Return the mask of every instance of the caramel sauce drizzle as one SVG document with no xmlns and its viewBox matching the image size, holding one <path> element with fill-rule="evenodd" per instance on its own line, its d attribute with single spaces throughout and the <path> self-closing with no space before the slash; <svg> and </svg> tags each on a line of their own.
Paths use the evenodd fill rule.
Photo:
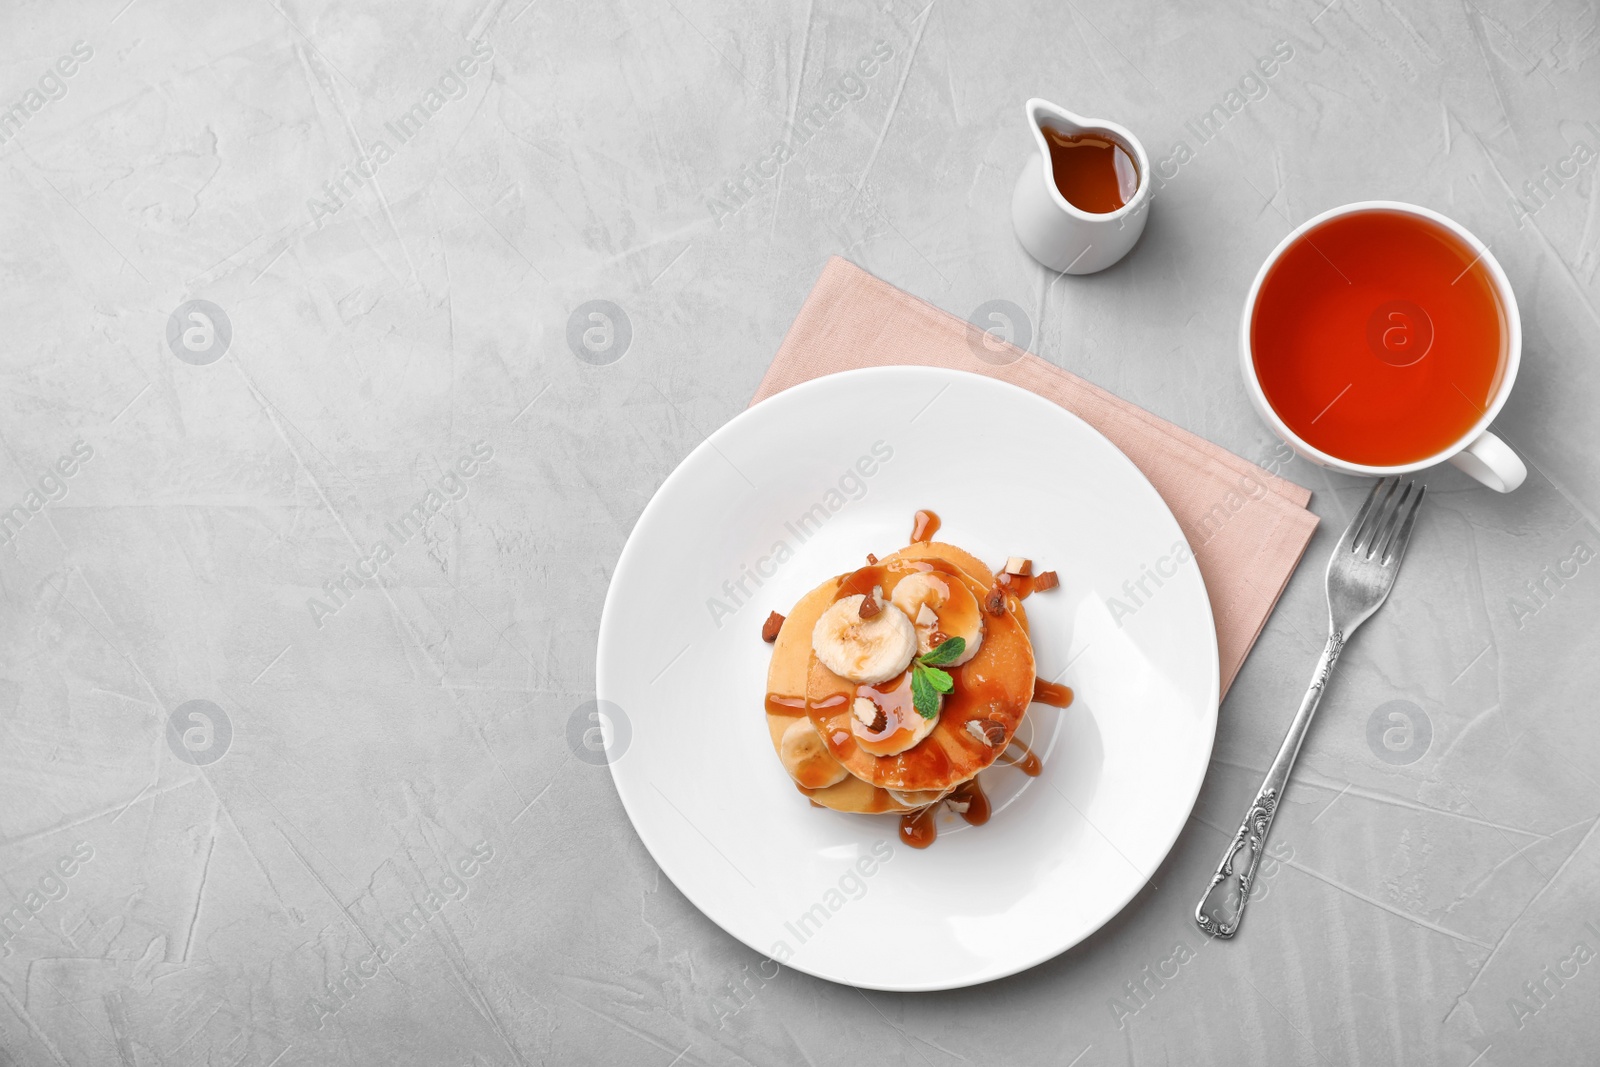
<svg viewBox="0 0 1600 1067">
<path fill-rule="evenodd" d="M 1035 702 L 1058 708 L 1065 708 L 1071 706 L 1075 695 L 1073 690 L 1067 686 L 1046 681 L 1041 678 L 1036 678 L 1032 700 Z"/>
<path fill-rule="evenodd" d="M 1014 766 L 1030 777 L 1037 777 L 1042 771 L 1042 762 L 1039 756 L 1031 750 L 1027 744 L 1013 737 L 1007 750 L 995 762 L 1008 766 Z M 1013 758 L 1009 755 L 1012 747 L 1021 749 L 1021 755 Z"/>
<path fill-rule="evenodd" d="M 941 805 L 933 804 L 921 809 L 901 814 L 899 826 L 899 837 L 901 842 L 912 848 L 924 849 L 930 846 L 937 837 L 937 829 L 934 819 Z"/>
<path fill-rule="evenodd" d="M 929 847 L 937 837 L 936 815 L 947 800 L 964 801 L 967 807 L 960 813 L 963 820 L 974 826 L 986 824 L 992 813 L 991 805 L 978 780 L 974 778 L 959 785 L 945 798 L 924 808 L 901 814 L 899 832 L 900 841 L 910 847 L 920 849 Z"/>
<path fill-rule="evenodd" d="M 765 701 L 765 707 L 768 714 L 787 716 L 798 716 L 806 714 L 806 700 L 804 696 L 791 696 L 768 692 Z"/>
<path fill-rule="evenodd" d="M 987 797 L 977 779 L 974 778 L 955 788 L 949 799 L 967 802 L 966 810 L 961 813 L 962 818 L 970 825 L 983 825 L 990 819 L 991 807 Z"/>
<path fill-rule="evenodd" d="M 911 543 L 927 542 L 932 540 L 941 527 L 942 523 L 938 515 L 930 510 L 923 509 L 915 512 L 914 517 L 914 523 L 910 539 Z"/>
</svg>

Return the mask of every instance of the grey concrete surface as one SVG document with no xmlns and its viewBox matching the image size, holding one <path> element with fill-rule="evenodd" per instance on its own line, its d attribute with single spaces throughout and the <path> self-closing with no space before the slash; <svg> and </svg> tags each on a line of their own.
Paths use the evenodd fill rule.
<svg viewBox="0 0 1600 1067">
<path fill-rule="evenodd" d="M 515 0 L 440 4 L 18 0 L 0 14 L 0 239 L 6 336 L 0 374 L 0 507 L 18 506 L 0 560 L 0 1064 L 1261 1064 L 1556 1064 L 1591 1062 L 1600 1033 L 1599 529 L 1600 271 L 1600 35 L 1593 3 L 1294 1 L 1223 5 Z M 837 253 L 961 316 L 1001 298 L 1026 308 L 1033 350 L 1307 487 L 1326 523 L 1223 707 L 1214 763 L 1188 830 L 1149 887 L 1097 936 L 1056 960 L 988 987 L 937 995 L 868 994 L 767 965 L 708 921 L 662 877 L 628 824 L 608 775 L 568 740 L 592 691 L 595 636 L 610 570 L 639 511 L 677 461 L 744 405 L 827 255 Z M 1530 463 L 1529 484 L 1502 498 L 1443 468 L 1396 598 L 1353 642 L 1306 750 L 1238 941 L 1205 945 L 1188 913 L 1280 737 L 1322 642 L 1321 562 L 1364 490 L 1285 456 L 1248 407 L 1235 370 L 1236 316 L 1255 267 L 1291 225 L 1335 204 L 1381 196 L 1444 210 L 1486 239 L 1514 281 L 1527 331 L 1521 382 L 1496 428 Z M 1058 278 L 1027 259 L 1008 229 L 1009 190 L 1029 151 L 1021 103 L 1033 94 L 1129 125 L 1146 141 L 1163 179 L 1143 241 L 1120 266 L 1094 277 Z M 768 162 L 793 118 L 822 105 L 825 122 L 780 167 Z M 1236 90 L 1237 112 L 1203 143 L 1185 125 Z M 1280 41 L 1294 52 L 1268 79 L 1252 72 Z"/>
</svg>

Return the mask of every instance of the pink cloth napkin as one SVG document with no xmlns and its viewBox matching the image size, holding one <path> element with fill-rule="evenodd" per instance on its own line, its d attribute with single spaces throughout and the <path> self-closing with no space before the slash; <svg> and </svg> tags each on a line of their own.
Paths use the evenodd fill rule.
<svg viewBox="0 0 1600 1067">
<path fill-rule="evenodd" d="M 794 385 L 835 372 L 869 366 L 925 365 L 970 371 L 1005 380 L 1055 402 L 1096 428 L 1133 460 L 1165 500 L 1192 546 L 1211 601 L 1217 631 L 1222 693 L 1226 693 L 1301 558 L 1319 519 L 1305 508 L 1310 492 L 1032 355 L 1012 348 L 1016 360 L 1003 365 L 978 358 L 971 344 L 985 342 L 977 327 L 902 291 L 841 258 L 833 256 L 802 307 L 754 397 L 753 404 Z"/>
</svg>

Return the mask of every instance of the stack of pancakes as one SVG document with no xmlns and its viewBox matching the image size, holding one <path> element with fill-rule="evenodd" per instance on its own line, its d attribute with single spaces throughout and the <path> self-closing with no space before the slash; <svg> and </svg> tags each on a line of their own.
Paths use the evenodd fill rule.
<svg viewBox="0 0 1600 1067">
<path fill-rule="evenodd" d="M 918 542 L 858 572 L 830 578 L 801 598 L 785 619 L 775 641 L 768 678 L 767 719 L 774 748 L 801 792 L 819 806 L 855 813 L 902 813 L 925 808 L 943 799 L 997 759 L 1011 741 L 1034 695 L 1035 665 L 1027 618 L 1019 599 L 996 584 L 995 574 L 973 555 L 945 542 Z M 878 587 L 889 602 L 899 581 L 920 573 L 963 586 L 971 596 L 950 597 L 949 611 L 990 602 L 976 612 L 982 632 L 975 655 L 958 665 L 944 666 L 955 686 L 942 700 L 935 725 L 906 750 L 881 756 L 867 749 L 889 747 L 864 740 L 859 722 L 853 725 L 853 708 L 862 694 L 881 702 L 885 694 L 903 694 L 903 707 L 909 707 L 910 668 L 899 677 L 874 686 L 859 685 L 833 672 L 820 660 L 812 644 L 817 621 L 837 600 Z M 929 627 L 937 638 L 949 634 L 944 617 Z"/>
</svg>

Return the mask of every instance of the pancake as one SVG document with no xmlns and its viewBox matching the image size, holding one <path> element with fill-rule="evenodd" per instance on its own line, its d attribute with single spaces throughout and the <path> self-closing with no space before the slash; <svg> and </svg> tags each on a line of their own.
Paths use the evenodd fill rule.
<svg viewBox="0 0 1600 1067">
<path fill-rule="evenodd" d="M 938 720 L 928 735 L 909 749 L 894 755 L 875 755 L 865 749 L 851 727 L 851 706 L 861 687 L 829 670 L 814 654 L 809 657 L 804 708 L 832 754 L 853 777 L 878 788 L 938 796 L 949 792 L 994 762 L 1012 738 L 1032 699 L 1036 675 L 1034 657 L 1020 603 L 1008 596 L 1007 610 L 1000 616 L 983 615 L 983 638 L 975 656 L 963 665 L 945 667 L 954 682 L 954 691 L 944 697 Z M 906 575 L 931 569 L 963 583 L 980 604 L 993 582 L 993 575 L 969 554 L 935 543 L 923 542 L 839 581 L 833 599 L 847 595 L 856 586 L 880 585 L 886 598 Z M 966 724 L 971 720 L 993 719 L 1005 729 L 1005 744 L 992 745 L 975 737 Z M 897 697 L 907 692 L 910 680 L 903 678 L 877 687 L 873 692 Z M 829 605 L 813 602 L 806 605 L 819 613 Z M 968 571 L 981 568 L 989 585 Z"/>
<path fill-rule="evenodd" d="M 899 841 L 913 848 L 926 848 L 937 836 L 936 815 L 947 807 L 972 826 L 987 822 L 992 809 L 976 775 L 999 762 L 1034 777 L 1041 761 L 1014 735 L 1034 699 L 1063 708 L 1072 701 L 1071 689 L 1038 680 L 1024 597 L 1060 584 L 1053 572 L 1033 577 L 1028 563 L 1009 564 L 1001 575 L 958 546 L 930 540 L 940 525 L 936 513 L 917 511 L 910 546 L 856 570 L 827 579 L 799 600 L 786 618 L 773 614 L 761 636 L 773 642 L 765 706 L 770 739 L 786 773 L 813 805 L 850 813 L 899 815 Z M 938 713 L 925 717 L 916 709 L 919 695 L 926 710 L 930 696 L 940 701 Z"/>
<path fill-rule="evenodd" d="M 955 792 L 964 798 L 975 788 L 974 775 L 994 763 L 1009 745 L 1034 695 L 1035 667 L 1027 616 L 1017 595 L 1006 593 L 1004 614 L 993 617 L 977 607 L 997 584 L 996 574 L 978 558 L 953 544 L 918 541 L 867 567 L 825 580 L 794 605 L 775 637 L 769 669 L 765 711 L 773 748 L 800 792 L 817 805 L 848 813 L 893 814 L 927 810 Z M 822 615 L 839 600 L 878 588 L 887 604 L 901 580 L 914 575 L 924 591 L 930 578 L 958 587 L 940 607 L 938 625 L 922 625 L 923 638 L 944 639 L 943 627 L 982 635 L 969 659 L 942 667 L 951 677 L 955 689 L 944 697 L 937 721 L 925 736 L 897 754 L 877 755 L 866 748 L 896 748 L 862 738 L 852 728 L 851 707 L 866 688 L 837 675 L 820 661 L 813 647 L 813 631 Z M 870 699 L 910 704 L 910 670 L 871 689 Z M 1004 744 L 991 745 L 968 730 L 969 721 L 991 719 L 1004 727 Z M 894 735 L 911 741 L 925 726 Z M 917 722 L 912 711 L 902 721 Z"/>
<path fill-rule="evenodd" d="M 811 636 L 816 621 L 834 600 L 839 588 L 839 578 L 830 578 L 801 598 L 788 615 L 774 643 L 767 684 L 766 717 L 774 749 L 783 760 L 782 740 L 785 733 L 794 723 L 806 717 L 805 705 L 808 677 L 812 659 Z M 797 781 L 796 786 L 815 803 L 839 811 L 857 813 L 896 813 L 912 810 L 912 806 L 895 800 L 887 791 L 846 773 L 843 779 L 832 785 L 816 787 Z"/>
</svg>

